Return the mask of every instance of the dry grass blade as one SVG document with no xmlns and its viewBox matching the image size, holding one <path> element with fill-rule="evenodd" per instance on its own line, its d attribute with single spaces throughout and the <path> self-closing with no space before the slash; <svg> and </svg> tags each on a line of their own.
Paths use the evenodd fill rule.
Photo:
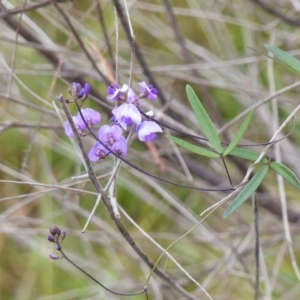
<svg viewBox="0 0 300 300">
<path fill-rule="evenodd" d="M 108 287 L 126 292 L 141 290 L 155 261 L 168 246 L 173 245 L 157 264 L 173 285 L 166 285 L 157 274 L 152 276 L 148 286 L 148 298 L 161 300 L 184 299 L 254 299 L 257 280 L 254 258 L 255 235 L 253 216 L 249 201 L 227 220 L 222 219 L 226 206 L 218 206 L 231 196 L 221 189 L 229 186 L 227 175 L 221 160 L 196 156 L 170 143 L 162 132 L 153 144 L 156 148 L 154 158 L 146 146 L 137 141 L 134 133 L 128 157 L 129 162 L 158 177 L 196 187 L 206 187 L 206 191 L 184 189 L 179 186 L 172 186 L 140 173 L 124 164 L 116 173 L 111 159 L 92 164 L 96 180 L 104 187 L 112 181 L 111 174 L 117 174 L 114 194 L 121 208 L 122 225 L 149 260 L 147 265 L 126 242 L 113 221 L 102 203 L 97 206 L 85 234 L 80 233 L 92 210 L 98 194 L 86 176 L 86 171 L 67 137 L 51 104 L 58 93 L 68 97 L 68 88 L 73 81 L 92 84 L 91 97 L 82 105 L 101 111 L 103 125 L 111 116 L 112 103 L 106 100 L 107 83 L 117 80 L 119 84 L 131 82 L 135 91 L 142 80 L 155 85 L 159 93 L 159 101 L 142 101 L 141 106 L 145 111 L 153 110 L 155 119 L 165 124 L 167 133 L 204 148 L 203 141 L 195 140 L 177 131 L 199 136 L 198 124 L 185 95 L 185 85 L 191 84 L 217 128 L 221 142 L 230 142 L 246 114 L 254 108 L 254 114 L 241 144 L 267 143 L 279 128 L 292 114 L 299 101 L 298 89 L 300 84 L 298 76 L 259 54 L 264 50 L 263 44 L 272 44 L 298 57 L 299 35 L 296 1 L 274 2 L 252 0 L 222 1 L 120 1 L 48 1 L 2 0 L 0 6 L 0 175 L 0 244 L 1 294 L 2 299 L 42 300 L 89 299 L 121 299 L 106 293 L 64 261 L 50 261 L 47 255 L 56 251 L 47 240 L 48 228 L 57 225 L 69 232 L 63 246 L 67 255 Z M 298 298 L 300 286 L 298 267 L 299 257 L 299 231 L 295 225 L 300 219 L 299 192 L 275 177 L 274 173 L 268 173 L 256 195 L 259 212 L 259 241 L 260 297 L 286 300 Z M 264 154 L 267 159 L 281 161 L 299 177 L 299 118 L 295 117 L 294 128 L 288 123 L 281 133 L 284 138 L 287 132 L 291 134 L 271 147 L 262 146 L 247 148 Z M 251 162 L 227 156 L 226 165 L 234 187 L 250 177 Z M 217 208 L 203 220 L 198 215 L 208 207 Z M 84 147 L 87 152 L 95 141 L 87 135 L 84 139 Z M 131 60 L 133 39 L 135 52 L 134 68 Z M 72 114 L 76 114 L 76 106 L 69 105 Z M 210 295 L 205 296 L 200 286 Z"/>
</svg>

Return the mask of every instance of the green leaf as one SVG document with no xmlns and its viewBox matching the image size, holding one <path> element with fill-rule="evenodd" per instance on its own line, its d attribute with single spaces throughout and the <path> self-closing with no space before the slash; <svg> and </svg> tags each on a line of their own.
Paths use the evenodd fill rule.
<svg viewBox="0 0 300 300">
<path fill-rule="evenodd" d="M 187 96 L 190 103 L 192 107 L 199 124 L 203 132 L 208 139 L 214 149 L 220 154 L 221 154 L 223 150 L 216 130 L 209 116 L 205 110 L 197 96 L 191 86 L 187 85 L 186 88 Z"/>
<path fill-rule="evenodd" d="M 252 178 L 245 186 L 235 199 L 233 200 L 226 210 L 223 216 L 225 218 L 226 218 L 238 209 L 257 189 L 266 175 L 268 170 L 268 166 L 264 165 Z"/>
<path fill-rule="evenodd" d="M 229 154 L 230 155 L 238 157 L 252 161 L 256 161 L 257 159 L 260 155 L 261 154 L 253 150 L 242 148 L 237 147 L 233 149 Z M 267 161 L 268 160 L 264 157 L 262 160 L 262 162 L 266 163 Z M 225 149 L 224 149 L 225 151 L 227 150 Z"/>
<path fill-rule="evenodd" d="M 288 66 L 298 73 L 300 73 L 300 61 L 291 55 L 284 51 L 272 45 L 267 44 L 263 45 L 279 59 L 283 62 Z"/>
<path fill-rule="evenodd" d="M 212 158 L 219 158 L 220 156 L 219 154 L 192 144 L 178 138 L 171 136 L 167 135 L 168 138 L 177 144 L 191 151 L 200 155 Z"/>
<path fill-rule="evenodd" d="M 236 146 L 239 142 L 243 136 L 246 130 L 247 129 L 253 114 L 253 111 L 255 110 L 251 110 L 247 115 L 244 121 L 239 129 L 237 133 L 225 151 L 223 155 L 224 156 L 228 155 Z"/>
<path fill-rule="evenodd" d="M 278 162 L 272 162 L 270 165 L 273 170 L 274 170 L 281 176 L 297 189 L 300 189 L 300 183 L 296 175 L 286 166 Z"/>
</svg>

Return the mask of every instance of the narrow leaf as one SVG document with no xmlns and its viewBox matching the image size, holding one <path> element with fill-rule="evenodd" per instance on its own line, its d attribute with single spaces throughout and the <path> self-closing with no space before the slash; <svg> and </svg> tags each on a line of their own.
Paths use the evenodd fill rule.
<svg viewBox="0 0 300 300">
<path fill-rule="evenodd" d="M 177 144 L 189 150 L 190 151 L 206 157 L 215 158 L 219 158 L 220 156 L 219 154 L 192 144 L 178 138 L 171 136 L 167 135 L 168 138 Z"/>
<path fill-rule="evenodd" d="M 223 216 L 225 218 L 226 218 L 234 212 L 252 195 L 257 189 L 266 175 L 268 170 L 268 166 L 264 165 L 252 178 L 246 185 L 238 195 L 231 203 L 226 210 Z"/>
<path fill-rule="evenodd" d="M 236 146 L 239 142 L 243 136 L 248 127 L 249 124 L 252 117 L 253 113 L 254 110 L 251 110 L 247 115 L 244 121 L 239 129 L 237 133 L 225 151 L 223 155 L 224 156 L 228 155 Z"/>
<path fill-rule="evenodd" d="M 256 161 L 257 159 L 260 155 L 261 154 L 253 150 L 243 148 L 239 148 L 237 147 L 233 149 L 229 154 L 230 155 L 238 157 L 252 161 Z M 263 157 L 262 162 L 266 163 L 268 159 L 264 158 Z M 226 149 L 225 150 L 226 152 Z"/>
<path fill-rule="evenodd" d="M 274 170 L 281 176 L 297 189 L 300 189 L 300 183 L 296 175 L 286 166 L 278 162 L 272 162 L 270 165 L 273 170 Z"/>
<path fill-rule="evenodd" d="M 272 45 L 266 44 L 265 43 L 265 47 L 271 52 L 279 59 L 283 62 L 288 66 L 298 73 L 300 73 L 300 61 L 291 55 L 284 51 Z"/>
<path fill-rule="evenodd" d="M 223 150 L 216 130 L 209 116 L 205 110 L 197 96 L 191 86 L 187 85 L 186 88 L 187 96 L 190 103 L 192 107 L 199 124 L 203 132 L 208 139 L 214 149 L 220 154 L 221 154 Z"/>
</svg>

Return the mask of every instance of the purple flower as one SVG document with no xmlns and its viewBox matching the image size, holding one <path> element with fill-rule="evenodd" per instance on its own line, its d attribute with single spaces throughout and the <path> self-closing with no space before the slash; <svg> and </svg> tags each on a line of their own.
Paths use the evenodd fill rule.
<svg viewBox="0 0 300 300">
<path fill-rule="evenodd" d="M 100 113 L 90 108 L 85 108 L 87 109 L 82 109 L 81 112 L 88 126 L 91 127 L 96 124 L 100 123 L 101 119 L 101 117 Z M 82 119 L 82 117 L 80 113 L 78 113 L 77 116 L 80 120 L 84 123 Z"/>
<path fill-rule="evenodd" d="M 98 142 L 91 148 L 91 149 L 88 154 L 89 159 L 94 162 L 99 160 L 100 159 L 105 159 L 109 152 L 105 147 Z"/>
<path fill-rule="evenodd" d="M 128 87 L 125 83 L 122 87 L 121 89 L 118 84 L 111 84 L 107 89 L 107 95 L 108 93 L 107 99 L 111 101 L 120 100 L 125 101 L 126 99 L 125 94 L 123 94 L 127 91 Z"/>
<path fill-rule="evenodd" d="M 111 146 L 111 149 L 120 156 L 123 157 L 127 156 L 127 153 L 128 147 L 126 139 L 122 136 Z"/>
<path fill-rule="evenodd" d="M 121 136 L 123 132 L 121 128 L 117 125 L 109 126 L 110 125 L 105 125 L 101 127 L 98 132 L 98 138 L 104 143 L 109 145 L 113 145 Z"/>
<path fill-rule="evenodd" d="M 128 88 L 127 99 L 127 103 L 136 103 L 139 98 L 136 95 L 133 90 L 133 88 L 132 90 L 129 86 Z"/>
<path fill-rule="evenodd" d="M 83 121 L 82 117 L 79 112 L 76 116 L 73 116 L 72 118 L 76 128 L 79 133 L 79 134 L 83 134 L 83 132 L 87 129 L 86 124 L 91 127 L 96 124 L 100 123 L 101 117 L 100 113 L 92 109 L 88 108 L 84 109 L 82 109 L 81 112 L 86 122 L 86 123 Z M 69 123 L 67 123 L 69 122 L 65 123 L 65 134 L 71 138 L 75 137 L 72 129 Z"/>
<path fill-rule="evenodd" d="M 162 132 L 162 130 L 160 126 L 156 123 L 152 121 L 143 121 L 137 128 L 138 136 L 139 140 L 143 142 L 148 142 L 156 139 L 156 135 L 155 132 Z"/>
<path fill-rule="evenodd" d="M 89 84 L 87 83 L 86 82 L 83 88 L 80 83 L 73 82 L 72 86 L 72 90 L 71 88 L 70 92 L 73 98 L 77 99 L 84 100 L 89 96 L 90 90 L 91 89 Z"/>
<path fill-rule="evenodd" d="M 138 109 L 134 104 L 130 103 L 126 103 L 114 109 L 113 110 L 112 112 L 118 122 L 124 130 L 127 130 L 127 126 L 133 125 L 131 124 L 134 123 L 138 126 L 141 122 L 142 118 L 140 113 Z"/>
<path fill-rule="evenodd" d="M 149 85 L 144 82 L 141 82 L 139 83 L 141 91 L 140 98 L 148 98 L 150 100 L 156 100 L 158 92 L 153 86 L 149 84 Z"/>
<path fill-rule="evenodd" d="M 77 116 L 73 116 L 72 118 L 75 126 L 79 134 L 82 134 L 83 132 L 86 128 L 85 124 L 79 120 Z M 70 123 L 66 122 L 64 126 L 65 128 L 65 132 L 68 137 L 73 138 L 74 138 L 74 134 L 72 129 Z"/>
</svg>

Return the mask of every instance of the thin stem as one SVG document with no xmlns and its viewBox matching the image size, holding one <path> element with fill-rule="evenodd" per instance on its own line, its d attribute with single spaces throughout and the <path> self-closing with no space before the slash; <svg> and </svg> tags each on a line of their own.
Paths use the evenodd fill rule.
<svg viewBox="0 0 300 300">
<path fill-rule="evenodd" d="M 268 4 L 260 0 L 248 0 L 251 2 L 255 3 L 269 13 L 279 18 L 284 22 L 292 26 L 300 27 L 300 21 L 296 18 L 297 19 L 292 19 L 284 15 L 273 7 L 277 7 L 273 5 L 268 5 Z"/>
<path fill-rule="evenodd" d="M 256 263 L 255 265 L 256 269 L 255 278 L 255 294 L 254 299 L 257 300 L 259 299 L 259 285 L 260 265 L 260 254 L 259 256 L 260 251 L 260 247 L 259 230 L 259 220 L 258 209 L 257 200 L 254 193 L 252 198 L 253 202 L 254 225 L 255 233 L 255 259 Z"/>
<path fill-rule="evenodd" d="M 128 24 L 130 33 L 131 41 L 131 54 L 130 69 L 130 73 L 128 86 L 130 87 L 132 86 L 133 74 L 134 69 L 135 53 L 135 36 L 134 34 L 132 25 L 128 8 L 127 2 L 128 1 L 124 0 L 124 5 L 126 13 L 127 19 Z"/>
<path fill-rule="evenodd" d="M 269 102 L 278 96 L 279 96 L 285 93 L 286 92 L 291 90 L 299 86 L 300 86 L 300 81 L 298 81 L 294 83 L 281 89 L 274 93 L 266 97 L 262 100 L 257 102 L 251 106 L 246 109 L 240 114 L 232 120 L 226 124 L 221 128 L 218 131 L 218 133 L 220 133 L 227 129 L 229 127 L 234 124 L 239 120 L 246 116 L 252 109 L 255 109 Z"/>
<path fill-rule="evenodd" d="M 143 54 L 137 42 L 135 45 L 135 49 L 136 57 L 140 64 L 146 77 L 148 78 L 148 82 L 156 88 L 160 97 L 160 99 L 163 105 L 166 105 L 168 101 L 167 100 L 164 95 L 164 93 L 152 75 L 152 74 L 145 59 Z M 130 28 L 126 19 L 124 16 L 122 8 L 120 3 L 119 0 L 113 0 L 114 5 L 122 25 L 124 31 L 130 44 L 131 44 L 131 37 Z"/>
<path fill-rule="evenodd" d="M 114 8 L 114 16 L 115 24 L 116 42 L 116 47 L 115 52 L 116 50 L 115 57 L 115 80 L 118 85 L 118 80 L 119 80 L 118 76 L 118 72 L 119 54 L 119 31 L 118 16 L 115 6 Z"/>
<path fill-rule="evenodd" d="M 77 31 L 74 27 L 72 23 L 66 13 L 61 9 L 57 3 L 57 0 L 51 0 L 53 4 L 59 13 L 60 13 L 67 23 L 71 30 L 74 35 L 75 38 L 84 52 L 94 68 L 101 77 L 103 80 L 105 84 L 109 85 L 110 83 L 106 76 L 101 72 L 93 58 L 87 49 L 85 45 Z"/>
<path fill-rule="evenodd" d="M 225 158 L 223 157 L 221 157 L 221 159 L 223 163 L 227 176 L 231 186 L 233 186 L 231 178 L 226 164 L 225 162 Z"/>
<path fill-rule="evenodd" d="M 79 270 L 92 280 L 99 285 L 104 289 L 109 292 L 116 295 L 125 296 L 133 296 L 140 295 L 148 292 L 146 286 L 142 291 L 134 293 L 124 293 L 116 292 L 108 288 L 83 269 L 80 267 L 70 259 L 68 257 L 64 252 L 62 249 L 59 241 L 56 242 L 58 250 L 62 255 L 64 259 L 65 259 L 76 268 Z"/>
<path fill-rule="evenodd" d="M 102 29 L 104 37 L 108 50 L 109 55 L 111 60 L 112 60 L 113 69 L 115 69 L 116 65 L 115 61 L 114 60 L 113 50 L 110 42 L 107 30 L 106 24 L 104 18 L 103 12 L 100 1 L 97 1 L 96 6 L 96 11 L 99 17 L 99 19 Z"/>
<path fill-rule="evenodd" d="M 21 13 L 23 13 L 41 8 L 52 5 L 52 1 L 50 0 L 43 0 L 45 1 L 41 1 L 38 3 L 30 5 L 27 5 L 26 2 L 23 6 L 19 7 L 16 7 L 0 13 L 0 18 L 6 18 L 13 15 Z M 58 2 L 70 2 L 73 0 L 58 0 Z"/>
<path fill-rule="evenodd" d="M 13 18 L 13 17 L 7 16 L 2 20 L 10 27 L 15 31 L 18 31 L 20 36 L 26 40 L 28 44 L 34 45 L 40 54 L 42 55 L 56 68 L 59 64 L 59 59 L 56 54 L 58 49 L 53 46 L 51 47 L 47 46 L 46 48 L 42 43 L 41 40 L 28 29 Z M 69 82 L 86 82 L 85 78 L 81 75 L 73 75 L 68 77 Z M 98 99 L 105 101 L 107 99 L 101 95 L 97 90 L 91 89 L 91 95 Z M 0 13 L 2 12 L 6 13 L 7 9 L 0 0 Z M 61 68 L 62 70 L 66 70 L 70 68 L 70 64 L 64 63 Z M 27 88 L 16 76 L 15 78 L 23 87 L 23 88 L 27 90 Z M 28 92 L 38 98 L 42 101 L 45 99 L 40 98 L 29 89 Z M 104 110 L 109 111 L 104 106 Z M 76 74 L 80 74 L 81 73 L 76 71 Z M 23 105 L 29 106 L 28 103 Z M 51 0 L 51 2 L 55 0 Z M 34 106 L 31 104 L 30 106 Z"/>
</svg>

